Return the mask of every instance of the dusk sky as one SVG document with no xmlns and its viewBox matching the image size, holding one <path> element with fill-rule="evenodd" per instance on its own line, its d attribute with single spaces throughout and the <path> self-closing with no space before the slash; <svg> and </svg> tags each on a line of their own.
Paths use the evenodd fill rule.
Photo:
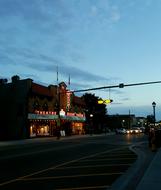
<svg viewBox="0 0 161 190">
<path fill-rule="evenodd" d="M 75 90 L 112 85 L 117 85 L 121 83 L 127 84 L 144 82 L 157 81 L 161 81 L 161 0 L 0 0 L 0 77 L 10 80 L 13 75 L 19 75 L 21 79 L 31 78 L 35 82 L 46 86 L 57 83 L 57 66 L 59 71 L 58 78 L 59 82 L 63 81 L 68 85 L 68 79 L 70 74 L 70 89 Z M 161 121 L 161 84 L 154 84 L 149 85 L 120 88 L 93 91 L 89 92 L 104 99 L 113 98 L 113 103 L 107 106 L 108 114 L 129 114 L 129 112 L 138 116 L 146 116 L 153 113 L 152 106 L 152 102 L 156 101 L 156 119 Z"/>
</svg>

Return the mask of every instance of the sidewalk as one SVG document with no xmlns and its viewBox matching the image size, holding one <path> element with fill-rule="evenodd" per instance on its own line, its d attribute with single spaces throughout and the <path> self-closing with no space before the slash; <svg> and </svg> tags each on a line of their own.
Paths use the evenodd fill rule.
<svg viewBox="0 0 161 190">
<path fill-rule="evenodd" d="M 90 135 L 90 134 L 77 135 L 65 136 L 61 136 L 59 140 L 56 138 L 58 137 L 53 136 L 49 137 L 45 136 L 47 137 L 39 137 L 26 139 L 14 140 L 4 141 L 0 141 L 0 147 L 11 146 L 19 144 L 19 145 L 22 144 L 30 144 L 36 142 L 41 142 L 45 141 L 45 142 L 49 141 L 50 142 L 51 140 L 56 141 L 67 140 L 72 139 L 80 138 L 91 137 L 96 136 L 100 136 L 104 135 L 103 136 L 113 135 L 116 133 L 110 132 L 112 133 L 100 134 L 94 134 Z"/>
<path fill-rule="evenodd" d="M 144 175 L 142 179 L 138 185 L 136 189 L 137 190 L 161 190 L 161 147 L 157 152 L 154 158 L 150 164 Z"/>
<path fill-rule="evenodd" d="M 158 149 L 156 153 L 151 151 L 149 148 L 147 143 L 142 144 L 131 147 L 131 148 L 138 156 L 138 158 L 136 162 L 128 169 L 126 173 L 116 180 L 116 182 L 108 189 L 113 190 L 161 190 L 161 148 Z"/>
<path fill-rule="evenodd" d="M 39 137 L 26 139 L 14 140 L 4 141 L 0 141 L 0 147 L 10 146 L 26 144 L 31 144 L 37 142 L 41 142 L 46 141 L 44 142 L 50 141 L 48 142 L 54 141 L 58 141 L 75 138 L 80 138 L 88 136 L 86 135 L 75 135 L 71 136 L 64 136 L 59 138 L 61 139 L 56 139 L 58 138 L 54 136 L 52 137 L 47 137 L 49 136 L 43 137 Z"/>
</svg>

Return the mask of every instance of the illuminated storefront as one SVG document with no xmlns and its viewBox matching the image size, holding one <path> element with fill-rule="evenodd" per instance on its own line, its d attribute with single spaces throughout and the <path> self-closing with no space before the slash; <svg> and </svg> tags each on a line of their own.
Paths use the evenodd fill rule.
<svg viewBox="0 0 161 190">
<path fill-rule="evenodd" d="M 56 116 L 56 112 L 51 112 L 37 111 L 34 113 L 29 113 L 28 116 L 30 131 L 30 137 L 45 136 L 54 136 L 56 132 L 57 123 L 60 118 L 60 130 L 62 129 L 66 131 L 69 130 L 66 128 L 70 127 L 71 131 L 71 134 L 84 134 L 84 126 L 85 116 L 82 114 L 75 113 L 71 113 L 67 112 L 67 114 L 62 110 L 61 109 L 59 117 L 57 114 Z"/>
<path fill-rule="evenodd" d="M 70 122 L 70 125 L 72 134 L 77 135 L 75 134 L 79 135 L 77 134 L 82 134 L 86 133 L 84 131 L 84 127 L 85 115 L 80 113 L 75 113 L 67 112 L 67 114 L 61 118 L 67 122 Z"/>
<path fill-rule="evenodd" d="M 37 112 L 33 113 L 29 113 L 28 116 L 30 132 L 30 137 L 45 136 L 53 136 L 55 134 L 56 130 L 56 122 L 58 118 L 58 115 L 56 115 L 56 112 L 35 111 Z"/>
</svg>

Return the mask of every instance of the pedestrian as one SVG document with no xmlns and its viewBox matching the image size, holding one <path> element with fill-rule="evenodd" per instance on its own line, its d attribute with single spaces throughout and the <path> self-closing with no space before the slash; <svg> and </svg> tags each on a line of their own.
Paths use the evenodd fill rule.
<svg viewBox="0 0 161 190">
<path fill-rule="evenodd" d="M 154 153 L 156 150 L 156 141 L 155 130 L 152 130 L 151 133 L 151 149 Z"/>
<path fill-rule="evenodd" d="M 149 148 L 151 148 L 152 144 L 151 145 L 152 134 L 152 130 L 151 127 L 148 131 L 148 138 Z"/>
<path fill-rule="evenodd" d="M 60 133 L 60 129 L 58 128 L 57 127 L 56 132 L 57 139 L 60 139 L 61 134 Z"/>
</svg>

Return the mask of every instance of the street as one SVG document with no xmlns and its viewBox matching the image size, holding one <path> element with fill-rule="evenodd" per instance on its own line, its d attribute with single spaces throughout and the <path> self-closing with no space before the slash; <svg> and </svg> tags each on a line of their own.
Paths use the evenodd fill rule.
<svg viewBox="0 0 161 190">
<path fill-rule="evenodd" d="M 31 189 L 59 190 L 94 189 L 106 189 L 120 176 L 125 173 L 128 168 L 136 161 L 137 155 L 129 149 L 130 146 L 141 142 L 147 141 L 147 136 L 143 134 L 135 135 L 117 135 L 113 134 L 111 135 L 99 135 L 70 137 L 66 137 L 59 140 L 55 138 L 51 138 L 33 139 L 24 141 L 20 141 L 12 145 L 11 143 L 4 146 L 0 146 L 0 169 L 1 173 L 0 178 L 0 188 L 5 190 L 12 189 Z"/>
</svg>

